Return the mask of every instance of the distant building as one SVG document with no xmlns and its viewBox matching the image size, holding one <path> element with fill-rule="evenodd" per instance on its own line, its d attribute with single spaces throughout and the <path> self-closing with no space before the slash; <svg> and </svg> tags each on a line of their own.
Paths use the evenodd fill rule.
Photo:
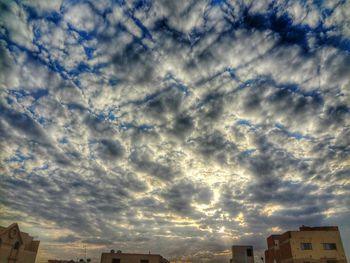
<svg viewBox="0 0 350 263">
<path fill-rule="evenodd" d="M 33 238 L 28 233 L 20 232 L 19 228 L 17 223 L 14 223 L 7 227 L 0 226 L 0 263 L 34 263 L 35 261 L 39 246 L 40 241 L 33 240 Z"/>
<path fill-rule="evenodd" d="M 119 250 L 116 254 L 113 250 L 109 253 L 102 253 L 101 258 L 101 263 L 169 263 L 169 261 L 164 258 L 160 255 L 156 254 L 141 254 L 127 253 L 123 253 Z"/>
<path fill-rule="evenodd" d="M 337 226 L 317 227 L 313 227 L 301 226 L 298 231 L 288 231 L 279 235 L 270 235 L 267 239 L 268 250 L 265 251 L 265 263 L 342 263 L 347 263 L 345 254 L 340 234 Z"/>
<path fill-rule="evenodd" d="M 52 259 L 48 260 L 48 263 L 87 263 L 91 262 L 91 259 L 87 259 L 86 261 L 83 259 L 78 260 L 80 261 L 68 260 L 61 260 L 55 259 Z"/>
<path fill-rule="evenodd" d="M 254 259 L 253 246 L 245 246 L 239 245 L 236 245 L 232 246 L 232 257 L 230 261 L 230 263 L 254 263 Z"/>
</svg>

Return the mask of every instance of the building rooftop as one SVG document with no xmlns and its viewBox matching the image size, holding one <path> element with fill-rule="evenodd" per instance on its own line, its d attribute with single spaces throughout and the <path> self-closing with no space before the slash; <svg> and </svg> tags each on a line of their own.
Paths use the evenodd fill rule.
<svg viewBox="0 0 350 263">
<path fill-rule="evenodd" d="M 101 254 L 109 254 L 124 255 L 132 255 L 147 256 L 158 256 L 163 257 L 159 254 L 155 254 L 145 253 L 132 253 L 116 252 L 104 252 Z"/>
<path fill-rule="evenodd" d="M 309 231 L 339 231 L 339 230 L 337 226 L 320 226 L 314 227 L 302 225 L 303 226 L 299 227 L 299 230 L 293 230 L 284 232 L 281 234 L 273 234 L 268 237 L 269 238 L 277 238 L 281 236 L 292 232 Z"/>
<path fill-rule="evenodd" d="M 325 226 L 313 227 L 302 225 L 304 226 L 299 227 L 299 230 L 302 231 L 339 231 L 338 227 L 336 226 Z"/>
</svg>

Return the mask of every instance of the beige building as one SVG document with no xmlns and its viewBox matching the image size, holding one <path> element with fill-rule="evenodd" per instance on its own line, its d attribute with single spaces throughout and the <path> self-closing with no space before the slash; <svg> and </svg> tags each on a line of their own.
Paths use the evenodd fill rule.
<svg viewBox="0 0 350 263">
<path fill-rule="evenodd" d="M 230 259 L 230 263 L 254 263 L 254 259 L 253 246 L 238 245 L 234 245 L 233 247 L 232 245 L 232 258 Z"/>
<path fill-rule="evenodd" d="M 28 233 L 20 232 L 19 228 L 16 222 L 7 227 L 0 226 L 0 263 L 34 263 L 35 261 L 39 246 L 40 241 L 35 241 Z"/>
<path fill-rule="evenodd" d="M 141 254 L 127 253 L 123 253 L 119 250 L 116 254 L 113 250 L 109 253 L 102 253 L 101 258 L 101 263 L 169 263 L 169 261 L 164 258 L 160 255 L 154 254 Z"/>
<path fill-rule="evenodd" d="M 347 263 L 345 254 L 340 234 L 337 226 L 323 227 L 313 227 L 301 226 L 298 231 L 288 231 L 280 235 L 272 235 L 267 238 L 268 250 L 265 251 L 265 262 L 268 263 L 341 263 Z"/>
</svg>

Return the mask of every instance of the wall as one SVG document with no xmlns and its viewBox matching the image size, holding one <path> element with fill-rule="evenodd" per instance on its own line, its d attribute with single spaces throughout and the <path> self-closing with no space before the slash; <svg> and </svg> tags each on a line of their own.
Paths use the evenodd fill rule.
<svg viewBox="0 0 350 263">
<path fill-rule="evenodd" d="M 323 258 L 332 258 L 340 260 L 346 262 L 346 258 L 339 231 L 302 231 L 300 232 L 292 232 L 292 237 L 290 241 L 291 245 L 292 253 L 294 259 L 310 259 L 319 260 Z M 335 243 L 338 250 L 324 250 L 322 243 Z M 302 250 L 300 247 L 300 243 L 312 243 L 312 250 Z"/>
<path fill-rule="evenodd" d="M 233 246 L 232 249 L 232 263 L 254 263 L 254 256 L 253 247 L 251 246 Z M 251 249 L 252 251 L 252 256 L 250 257 L 247 256 L 247 249 Z"/>
</svg>

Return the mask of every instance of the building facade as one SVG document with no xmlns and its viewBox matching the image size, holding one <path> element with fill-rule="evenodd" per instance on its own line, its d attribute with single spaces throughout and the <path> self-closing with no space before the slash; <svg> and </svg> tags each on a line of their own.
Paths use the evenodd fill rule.
<svg viewBox="0 0 350 263">
<path fill-rule="evenodd" d="M 20 232 L 19 228 L 16 222 L 7 227 L 0 226 L 0 263 L 34 263 L 35 261 L 39 246 L 40 241 L 34 240 L 28 233 Z"/>
<path fill-rule="evenodd" d="M 169 263 L 169 261 L 164 258 L 160 255 L 154 254 L 139 254 L 127 253 L 123 253 L 119 250 L 116 254 L 113 250 L 109 253 L 102 253 L 101 258 L 101 263 Z"/>
<path fill-rule="evenodd" d="M 301 226 L 298 231 L 288 231 L 280 235 L 272 235 L 267 238 L 267 244 L 268 248 L 265 252 L 265 262 L 268 263 L 347 263 L 346 257 L 343 246 L 340 234 L 337 226 L 317 227 L 313 227 Z"/>
<path fill-rule="evenodd" d="M 233 246 L 232 247 L 232 259 L 229 261 L 232 263 L 254 263 L 254 259 L 253 246 L 247 246 L 235 245 Z"/>
</svg>

